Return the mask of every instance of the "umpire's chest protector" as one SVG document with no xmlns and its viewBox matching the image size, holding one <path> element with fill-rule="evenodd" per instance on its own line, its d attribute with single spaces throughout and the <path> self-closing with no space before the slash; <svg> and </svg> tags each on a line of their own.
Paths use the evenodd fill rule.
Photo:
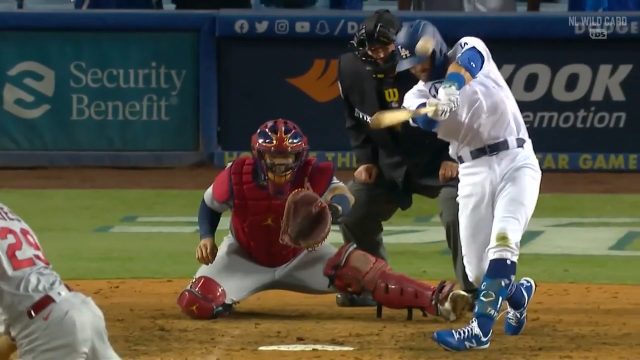
<svg viewBox="0 0 640 360">
<path fill-rule="evenodd" d="M 259 184 L 256 180 L 254 162 L 253 158 L 242 157 L 234 161 L 230 168 L 230 182 L 233 199 L 231 223 L 231 230 L 236 240 L 248 254 L 250 258 L 260 265 L 268 267 L 278 267 L 288 262 L 304 250 L 285 245 L 279 242 L 282 219 L 287 198 L 279 198 L 270 194 L 266 186 Z M 324 164 L 314 164 L 314 159 L 307 159 L 302 165 L 291 188 L 292 190 L 304 187 L 307 181 L 314 191 L 320 195 L 325 192 L 333 176 L 333 168 L 327 170 Z"/>
<path fill-rule="evenodd" d="M 353 53 L 346 53 L 341 56 L 339 60 L 339 78 L 342 94 L 354 108 L 354 113 L 355 117 L 362 121 L 368 122 L 371 116 L 380 110 L 386 108 L 380 101 L 380 93 L 384 92 L 382 80 L 375 78 L 372 72 L 367 69 L 365 64 Z"/>
<path fill-rule="evenodd" d="M 417 81 L 410 72 L 406 71 L 383 79 L 376 78 L 366 67 L 354 53 L 347 53 L 340 56 L 339 77 L 343 97 L 348 104 L 347 111 L 354 112 L 347 116 L 347 128 L 359 128 L 373 141 L 378 150 L 378 156 L 377 163 L 386 177 L 392 179 L 401 184 L 407 167 L 411 168 L 417 176 L 437 177 L 441 160 L 448 150 L 448 143 L 438 139 L 435 133 L 424 131 L 407 123 L 403 124 L 399 129 L 384 129 L 374 130 L 369 128 L 367 123 L 376 112 L 392 108 L 400 108 L 406 93 Z M 362 124 L 356 124 L 352 122 L 362 122 Z"/>
<path fill-rule="evenodd" d="M 347 53 L 340 56 L 339 67 L 339 78 L 342 94 L 350 105 L 347 111 L 353 112 L 348 116 L 348 121 L 368 123 L 373 115 L 380 110 L 399 107 L 405 92 L 401 91 L 396 85 L 392 75 L 385 79 L 375 77 L 372 71 L 353 53 Z M 391 150 L 395 147 L 389 135 L 389 129 L 372 130 L 368 128 L 367 133 L 379 147 Z M 347 127 L 358 125 L 347 123 Z"/>
</svg>

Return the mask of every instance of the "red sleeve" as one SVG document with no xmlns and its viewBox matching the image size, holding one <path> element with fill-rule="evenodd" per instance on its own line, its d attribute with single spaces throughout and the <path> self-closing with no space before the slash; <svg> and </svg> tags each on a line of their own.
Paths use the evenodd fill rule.
<svg viewBox="0 0 640 360">
<path fill-rule="evenodd" d="M 225 203 L 231 200 L 232 192 L 231 185 L 231 169 L 232 165 L 225 168 L 222 172 L 218 174 L 213 183 L 213 200 L 221 204 Z"/>
<path fill-rule="evenodd" d="M 334 176 L 334 168 L 332 162 L 327 161 L 325 162 L 316 162 L 314 163 L 309 176 L 309 182 L 314 191 L 321 196 L 326 192 Z"/>
</svg>

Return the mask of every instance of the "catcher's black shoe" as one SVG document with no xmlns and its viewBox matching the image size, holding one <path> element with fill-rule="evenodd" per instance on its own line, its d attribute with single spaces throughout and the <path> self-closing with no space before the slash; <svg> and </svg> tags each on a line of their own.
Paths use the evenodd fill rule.
<svg viewBox="0 0 640 360">
<path fill-rule="evenodd" d="M 342 307 L 376 307 L 377 303 L 369 292 L 366 292 L 359 295 L 346 293 L 340 293 L 336 294 L 336 302 L 337 306 Z"/>
</svg>

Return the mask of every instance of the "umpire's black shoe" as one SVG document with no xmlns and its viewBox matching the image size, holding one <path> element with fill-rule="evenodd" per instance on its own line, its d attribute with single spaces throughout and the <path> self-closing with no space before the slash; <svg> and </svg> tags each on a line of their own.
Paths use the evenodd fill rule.
<svg viewBox="0 0 640 360">
<path fill-rule="evenodd" d="M 376 307 L 377 303 L 369 292 L 366 292 L 359 295 L 346 293 L 340 293 L 336 294 L 336 304 L 340 307 Z"/>
</svg>

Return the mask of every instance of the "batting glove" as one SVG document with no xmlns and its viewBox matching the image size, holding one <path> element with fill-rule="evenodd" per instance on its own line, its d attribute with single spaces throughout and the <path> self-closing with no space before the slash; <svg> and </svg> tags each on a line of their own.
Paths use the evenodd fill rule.
<svg viewBox="0 0 640 360">
<path fill-rule="evenodd" d="M 428 99 L 428 106 L 435 106 L 436 110 L 431 117 L 436 120 L 441 121 L 447 119 L 450 115 L 457 107 L 451 102 L 444 102 L 437 99 Z"/>
<path fill-rule="evenodd" d="M 459 97 L 460 93 L 455 84 L 449 81 L 445 81 L 441 86 L 438 91 L 437 98 L 441 103 L 449 103 L 452 107 L 451 111 L 452 111 L 458 108 L 460 104 L 460 100 Z"/>
<path fill-rule="evenodd" d="M 411 118 L 410 125 L 419 127 L 424 130 L 431 131 L 435 131 L 439 121 L 447 119 L 453 110 L 453 106 L 449 103 L 443 103 L 436 99 L 429 98 L 426 103 L 418 108 L 426 106 L 431 107 L 436 107 L 436 111 L 430 116 L 426 115 L 415 116 Z"/>
</svg>

